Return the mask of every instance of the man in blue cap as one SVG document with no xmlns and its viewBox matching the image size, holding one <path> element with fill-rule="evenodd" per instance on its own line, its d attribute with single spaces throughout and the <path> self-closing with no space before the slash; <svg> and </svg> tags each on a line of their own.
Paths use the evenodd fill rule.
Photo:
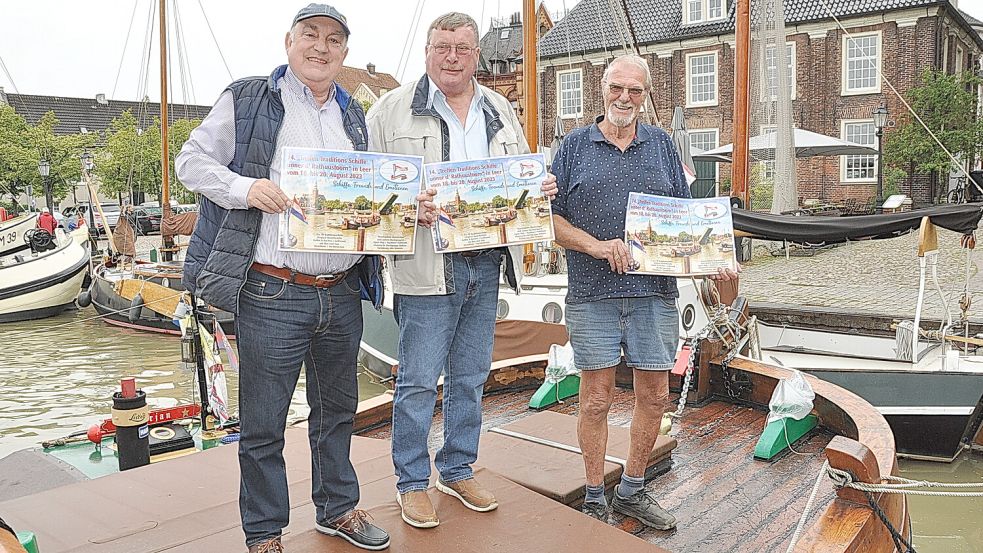
<svg viewBox="0 0 983 553">
<path fill-rule="evenodd" d="M 377 256 L 280 251 L 276 245 L 279 216 L 288 209 L 288 199 L 278 186 L 284 147 L 301 147 L 338 150 L 367 150 L 367 131 L 362 107 L 335 80 L 347 55 L 349 30 L 345 17 L 332 6 L 312 3 L 298 12 L 284 41 L 289 64 L 276 68 L 269 77 L 242 79 L 231 84 L 183 147 L 176 161 L 177 175 L 188 188 L 201 194 L 200 216 L 190 243 L 184 268 L 184 286 L 208 303 L 236 314 L 236 330 L 240 360 L 239 405 L 241 432 L 239 447 L 241 520 L 249 553 L 283 553 L 282 531 L 289 521 L 290 504 L 283 452 L 286 418 L 302 364 L 306 372 L 309 436 L 312 453 L 312 496 L 318 532 L 340 537 L 363 549 L 380 550 L 389 547 L 389 535 L 369 521 L 368 513 L 356 508 L 360 496 L 357 478 L 349 457 L 352 427 L 358 400 L 356 361 L 362 330 L 361 296 L 381 305 L 380 263 Z"/>
</svg>

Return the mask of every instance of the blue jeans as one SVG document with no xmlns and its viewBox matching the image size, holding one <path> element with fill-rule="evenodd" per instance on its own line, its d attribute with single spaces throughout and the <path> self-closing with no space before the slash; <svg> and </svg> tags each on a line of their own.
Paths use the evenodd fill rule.
<svg viewBox="0 0 983 553">
<path fill-rule="evenodd" d="M 239 444 L 240 486 L 240 512 L 247 546 L 279 535 L 289 521 L 288 485 L 283 455 L 285 423 L 302 364 L 306 370 L 307 400 L 310 406 L 309 437 L 312 454 L 312 496 L 318 522 L 327 523 L 352 509 L 359 500 L 358 481 L 349 457 L 353 421 L 358 401 L 356 359 L 362 332 L 362 314 L 358 290 L 358 278 L 354 271 L 342 282 L 328 289 L 289 284 L 277 278 L 250 271 L 239 297 L 236 331 L 240 359 L 239 404 L 241 435 Z"/>
<path fill-rule="evenodd" d="M 477 458 L 479 436 L 481 428 L 481 398 L 492 360 L 502 250 L 487 250 L 474 257 L 453 254 L 454 294 L 428 296 L 396 295 L 396 313 L 400 331 L 399 363 L 393 407 L 392 432 L 392 454 L 399 493 L 428 488 L 431 471 L 428 440 L 436 399 L 438 377 L 444 372 L 443 393 L 444 442 L 434 458 L 441 480 L 451 483 L 473 477 L 471 465 Z"/>
</svg>

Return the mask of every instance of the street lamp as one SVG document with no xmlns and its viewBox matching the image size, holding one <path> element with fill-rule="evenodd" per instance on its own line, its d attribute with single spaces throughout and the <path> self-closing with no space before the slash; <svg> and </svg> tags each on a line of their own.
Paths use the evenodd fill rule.
<svg viewBox="0 0 983 553">
<path fill-rule="evenodd" d="M 886 107 L 883 103 L 872 112 L 878 144 L 877 181 L 877 188 L 875 206 L 878 213 L 882 212 L 883 196 L 883 150 L 882 143 L 883 129 L 887 123 L 888 111 Z"/>
<path fill-rule="evenodd" d="M 94 213 L 94 201 L 92 193 L 91 180 L 91 172 L 94 168 L 93 156 L 85 149 L 80 157 L 82 165 L 84 178 L 86 182 L 89 200 L 88 212 L 89 220 L 89 229 L 91 250 L 91 254 L 95 256 L 99 255 L 97 242 L 99 235 L 99 229 L 95 226 Z"/>
<path fill-rule="evenodd" d="M 45 193 L 46 205 L 50 213 L 54 213 L 52 192 L 48 183 L 48 178 L 50 171 L 50 163 L 47 159 L 43 158 L 39 160 L 38 165 L 39 174 L 41 175 Z"/>
</svg>

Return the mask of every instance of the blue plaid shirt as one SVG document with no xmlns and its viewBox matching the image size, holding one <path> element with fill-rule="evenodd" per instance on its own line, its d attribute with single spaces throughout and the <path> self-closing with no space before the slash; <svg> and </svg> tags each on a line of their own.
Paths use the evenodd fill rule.
<svg viewBox="0 0 983 553">
<path fill-rule="evenodd" d="M 678 154 L 669 135 L 659 127 L 637 123 L 637 135 L 624 153 L 605 138 L 596 123 L 590 126 L 576 129 L 563 139 L 552 165 L 552 173 L 557 177 L 558 193 L 552 203 L 553 212 L 599 240 L 624 239 L 626 210 L 629 192 L 688 198 L 690 193 Z M 612 298 L 658 296 L 675 299 L 678 295 L 675 277 L 640 275 L 619 275 L 612 271 L 608 262 L 574 250 L 568 250 L 568 291 L 566 302 L 572 304 Z"/>
</svg>

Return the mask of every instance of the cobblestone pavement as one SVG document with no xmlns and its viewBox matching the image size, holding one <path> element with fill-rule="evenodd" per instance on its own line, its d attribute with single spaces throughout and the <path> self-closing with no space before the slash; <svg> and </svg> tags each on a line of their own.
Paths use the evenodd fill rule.
<svg viewBox="0 0 983 553">
<path fill-rule="evenodd" d="M 817 251 L 810 257 L 774 257 L 767 250 L 780 247 L 780 243 L 753 241 L 753 254 L 751 260 L 744 264 L 740 289 L 752 304 L 763 302 L 793 306 L 828 307 L 905 319 L 913 318 L 916 307 L 919 276 L 919 259 L 917 255 L 917 232 L 894 239 L 855 242 Z M 966 281 L 967 251 L 959 247 L 959 235 L 939 228 L 939 280 L 954 319 L 959 317 L 959 301 Z M 983 323 L 983 277 L 980 273 L 983 251 L 975 250 L 969 256 L 969 290 L 978 306 L 969 312 L 971 321 Z M 926 284 L 925 305 L 922 318 L 941 319 L 944 312 L 939 294 L 933 289 L 930 280 Z"/>
</svg>

